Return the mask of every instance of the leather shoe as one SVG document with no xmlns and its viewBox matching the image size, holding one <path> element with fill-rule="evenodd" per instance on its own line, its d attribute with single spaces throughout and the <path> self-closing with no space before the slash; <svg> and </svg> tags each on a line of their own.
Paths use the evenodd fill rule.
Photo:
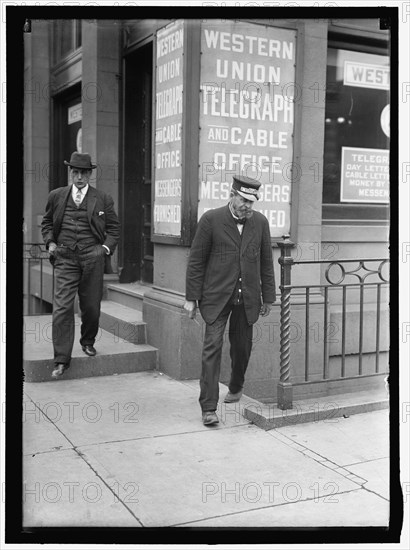
<svg viewBox="0 0 410 550">
<path fill-rule="evenodd" d="M 52 375 L 51 375 L 53 378 L 57 378 L 63 375 L 64 371 L 68 369 L 68 365 L 67 365 L 63 363 L 56 363 L 55 366 L 54 370 L 52 371 Z"/>
<path fill-rule="evenodd" d="M 202 418 L 204 426 L 205 425 L 211 425 L 219 423 L 219 420 L 217 416 L 215 411 L 206 411 L 202 413 Z"/>
<path fill-rule="evenodd" d="M 82 346 L 82 348 L 83 352 L 87 354 L 89 356 L 95 356 L 96 354 L 97 353 L 95 348 L 91 345 L 84 345 L 86 346 Z"/>
<path fill-rule="evenodd" d="M 224 400 L 225 403 L 234 403 L 239 401 L 242 395 L 242 390 L 240 390 L 240 391 L 236 393 L 231 393 L 229 390 Z"/>
</svg>

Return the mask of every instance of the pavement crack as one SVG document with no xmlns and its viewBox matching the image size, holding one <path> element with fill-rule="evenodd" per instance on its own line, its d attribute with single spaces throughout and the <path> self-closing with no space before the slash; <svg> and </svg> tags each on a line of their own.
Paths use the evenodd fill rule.
<svg viewBox="0 0 410 550">
<path fill-rule="evenodd" d="M 364 486 L 366 485 L 362 485 L 362 489 L 363 489 L 369 493 L 373 494 L 377 496 L 390 503 L 390 500 L 382 495 L 373 490 L 372 490 L 368 488 Z M 367 481 L 366 482 L 367 484 Z"/>
<path fill-rule="evenodd" d="M 348 466 L 343 466 L 333 461 L 308 447 L 304 445 L 300 445 L 291 438 L 279 432 L 281 437 L 274 436 L 276 435 L 272 433 L 268 433 L 274 438 L 296 451 L 313 460 L 317 463 L 331 470 L 352 482 L 357 484 L 360 487 L 364 486 L 350 476 L 353 476 L 359 479 L 365 479 L 348 470 Z M 345 473 L 342 471 L 336 471 L 338 470 L 344 470 L 349 473 Z M 319 460 L 316 456 L 321 458 L 323 460 Z M 298 449 L 297 445 L 302 447 Z M 288 442 L 283 439 L 287 438 Z M 306 453 L 307 450 L 311 454 Z"/>
<path fill-rule="evenodd" d="M 84 454 L 80 450 L 75 449 L 75 451 L 78 455 L 87 465 L 101 481 L 114 496 L 114 499 L 121 503 L 134 518 L 140 525 L 141 527 L 145 527 L 142 522 L 136 515 L 123 499 L 113 489 L 91 464 L 86 458 Z"/>
<path fill-rule="evenodd" d="M 78 457 L 82 459 L 84 463 L 88 466 L 107 488 L 114 496 L 128 511 L 137 521 L 142 527 L 144 526 L 141 521 L 133 512 L 130 508 L 115 492 L 90 464 L 86 459 L 84 455 L 62 431 L 44 411 L 29 397 L 30 400 L 34 405 L 49 422 L 55 426 L 55 427 L 61 434 L 70 444 L 72 450 L 76 453 Z M 52 452 L 58 452 L 57 450 Z M 63 449 L 66 450 L 70 450 L 70 449 Z"/>
<path fill-rule="evenodd" d="M 383 456 L 385 457 L 381 457 L 365 460 L 348 464 L 342 467 L 347 468 L 353 466 L 364 464 L 381 460 L 385 460 L 385 459 L 389 460 L 391 458 L 388 456 Z"/>
<path fill-rule="evenodd" d="M 203 521 L 221 518 L 221 517 L 225 517 L 236 516 L 256 511 L 269 509 L 270 508 L 278 508 L 301 502 L 308 502 L 312 501 L 317 502 L 321 498 L 325 498 L 330 495 L 325 495 L 321 497 L 316 496 L 309 498 L 301 499 L 297 501 L 284 502 L 276 504 L 269 505 L 257 507 L 237 512 L 233 512 L 216 516 L 209 516 L 209 517 L 171 525 L 168 527 L 177 527 L 185 525 L 189 525 L 195 523 L 199 523 Z M 333 494 L 330 496 L 336 496 L 346 494 L 361 490 L 358 488 L 342 491 L 339 493 Z"/>
<path fill-rule="evenodd" d="M 74 449 L 75 445 L 73 443 L 67 436 L 57 425 L 42 409 L 41 407 L 28 396 L 30 400 L 34 405 L 47 420 L 55 427 L 64 438 L 65 440 L 69 442 L 70 446 Z"/>
<path fill-rule="evenodd" d="M 23 456 L 31 456 L 33 457 L 37 455 L 40 455 L 52 453 L 57 453 L 63 451 L 71 450 L 71 449 L 67 447 L 63 447 L 59 449 L 56 449 L 54 448 L 43 451 L 38 451 L 34 453 L 29 452 L 27 453 L 23 453 L 22 457 Z"/>
<path fill-rule="evenodd" d="M 77 448 L 84 447 L 90 447 L 97 446 L 103 444 L 114 444 L 118 443 L 145 440 L 150 440 L 154 439 L 171 437 L 176 436 L 180 436 L 201 433 L 214 433 L 221 430 L 227 430 L 239 428 L 244 426 L 247 424 L 239 424 L 241 425 L 229 426 L 219 426 L 218 428 L 214 428 L 200 429 L 184 432 L 171 433 L 165 434 L 149 435 L 131 438 L 116 440 L 108 440 L 101 442 L 89 443 L 82 445 L 78 445 Z"/>
</svg>

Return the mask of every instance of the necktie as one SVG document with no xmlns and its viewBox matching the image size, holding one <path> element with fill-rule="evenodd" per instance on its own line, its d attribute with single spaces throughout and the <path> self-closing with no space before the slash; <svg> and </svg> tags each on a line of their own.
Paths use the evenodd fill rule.
<svg viewBox="0 0 410 550">
<path fill-rule="evenodd" d="M 74 199 L 75 204 L 78 209 L 81 203 L 81 201 L 82 195 L 81 190 L 78 189 Z"/>
<path fill-rule="evenodd" d="M 238 219 L 240 218 L 236 219 L 235 218 L 235 222 L 238 224 L 242 224 L 241 225 L 245 224 L 246 218 Z"/>
</svg>

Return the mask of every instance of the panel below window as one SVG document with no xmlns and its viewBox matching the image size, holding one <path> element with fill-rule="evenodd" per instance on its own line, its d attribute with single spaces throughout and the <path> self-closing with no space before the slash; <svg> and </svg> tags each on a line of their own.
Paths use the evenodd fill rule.
<svg viewBox="0 0 410 550">
<path fill-rule="evenodd" d="M 389 225 L 389 206 L 385 205 L 373 205 L 370 207 L 367 205 L 355 205 L 335 204 L 323 204 L 322 211 L 323 224 L 330 225 Z"/>
</svg>

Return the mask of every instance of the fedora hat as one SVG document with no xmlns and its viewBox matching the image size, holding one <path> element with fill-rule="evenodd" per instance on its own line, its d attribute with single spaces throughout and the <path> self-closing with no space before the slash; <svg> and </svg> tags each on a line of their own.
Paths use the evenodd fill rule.
<svg viewBox="0 0 410 550">
<path fill-rule="evenodd" d="M 87 153 L 80 153 L 76 151 L 71 154 L 70 162 L 64 161 L 64 164 L 73 168 L 89 170 L 96 168 L 96 165 L 91 163 L 91 156 Z"/>
<path fill-rule="evenodd" d="M 234 190 L 240 195 L 246 199 L 253 202 L 259 200 L 260 196 L 258 192 L 261 185 L 260 181 L 244 176 L 233 176 L 232 190 Z"/>
</svg>

